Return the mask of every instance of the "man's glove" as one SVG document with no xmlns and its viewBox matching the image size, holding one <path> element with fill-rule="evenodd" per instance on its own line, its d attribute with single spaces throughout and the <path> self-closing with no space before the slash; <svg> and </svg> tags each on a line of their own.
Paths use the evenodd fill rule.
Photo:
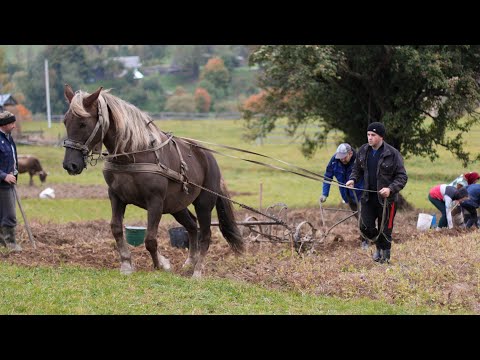
<svg viewBox="0 0 480 360">
<path fill-rule="evenodd" d="M 327 200 L 327 196 L 323 195 L 320 197 L 320 202 L 323 203 Z"/>
</svg>

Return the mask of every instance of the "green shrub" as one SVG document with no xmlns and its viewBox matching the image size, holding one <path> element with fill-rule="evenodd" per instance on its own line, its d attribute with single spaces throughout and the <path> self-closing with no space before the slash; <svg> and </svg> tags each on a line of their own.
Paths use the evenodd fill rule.
<svg viewBox="0 0 480 360">
<path fill-rule="evenodd" d="M 195 100 L 193 95 L 189 94 L 184 94 L 182 95 L 174 95 L 169 98 L 166 103 L 165 108 L 167 111 L 178 112 L 195 112 Z"/>
</svg>

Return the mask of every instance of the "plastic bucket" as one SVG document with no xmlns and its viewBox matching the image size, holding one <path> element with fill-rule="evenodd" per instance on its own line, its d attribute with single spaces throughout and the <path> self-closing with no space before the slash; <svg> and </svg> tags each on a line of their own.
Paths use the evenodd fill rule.
<svg viewBox="0 0 480 360">
<path fill-rule="evenodd" d="M 418 217 L 417 226 L 417 230 L 424 231 L 429 230 L 432 224 L 433 216 L 429 214 L 423 213 L 419 213 Z"/>
<path fill-rule="evenodd" d="M 133 226 L 125 226 L 125 230 L 126 238 L 127 243 L 133 246 L 138 246 L 144 243 L 146 229 L 145 227 Z"/>
<path fill-rule="evenodd" d="M 187 231 L 184 227 L 175 227 L 177 228 L 172 228 L 168 230 L 171 245 L 174 247 L 181 248 L 188 248 L 189 246 L 188 232 Z"/>
</svg>

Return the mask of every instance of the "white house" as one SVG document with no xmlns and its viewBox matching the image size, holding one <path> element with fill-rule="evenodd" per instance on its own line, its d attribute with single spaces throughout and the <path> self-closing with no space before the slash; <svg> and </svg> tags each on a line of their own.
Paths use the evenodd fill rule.
<svg viewBox="0 0 480 360">
<path fill-rule="evenodd" d="M 117 77 L 121 77 L 125 76 L 128 71 L 129 70 L 133 69 L 134 79 L 140 79 L 144 77 L 144 75 L 137 69 L 140 68 L 142 64 L 141 64 L 139 56 L 123 56 L 121 57 L 114 57 L 113 60 L 120 62 L 124 66 L 124 70 Z"/>
<path fill-rule="evenodd" d="M 14 99 L 10 93 L 6 93 L 8 94 L 0 94 L 0 111 L 3 111 L 5 105 L 17 105 L 17 101 Z"/>
</svg>

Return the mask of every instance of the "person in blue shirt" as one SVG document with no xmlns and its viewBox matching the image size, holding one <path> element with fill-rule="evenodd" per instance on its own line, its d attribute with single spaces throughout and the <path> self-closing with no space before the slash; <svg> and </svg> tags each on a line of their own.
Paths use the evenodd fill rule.
<svg viewBox="0 0 480 360">
<path fill-rule="evenodd" d="M 18 170 L 18 160 L 16 146 L 11 134 L 12 130 L 16 127 L 15 122 L 16 120 L 15 115 L 7 111 L 0 113 L 0 244 L 15 252 L 23 251 L 20 245 L 16 243 L 15 235 L 15 231 L 17 223 L 16 214 L 15 191 L 14 187 L 17 182 Z"/>
<path fill-rule="evenodd" d="M 464 218 L 466 227 L 470 228 L 474 225 L 479 228 L 477 212 L 477 209 L 480 205 L 480 184 L 471 184 L 466 187 L 468 194 L 468 199 L 461 203 L 461 207 L 466 210 L 464 213 Z"/>
<path fill-rule="evenodd" d="M 341 143 L 338 147 L 336 152 L 327 165 L 324 175 L 326 181 L 336 178 L 339 183 L 343 186 L 348 181 L 351 174 L 356 157 L 356 153 L 349 143 Z M 359 202 L 362 195 L 362 190 L 354 190 L 339 186 L 340 195 L 345 203 L 347 203 L 352 211 L 357 211 L 357 202 Z M 326 201 L 329 195 L 331 183 L 324 182 L 323 187 L 322 196 L 319 198 L 322 203 Z M 363 189 L 363 179 L 356 184 L 356 188 Z M 357 194 L 355 199 L 354 191 Z"/>
</svg>

